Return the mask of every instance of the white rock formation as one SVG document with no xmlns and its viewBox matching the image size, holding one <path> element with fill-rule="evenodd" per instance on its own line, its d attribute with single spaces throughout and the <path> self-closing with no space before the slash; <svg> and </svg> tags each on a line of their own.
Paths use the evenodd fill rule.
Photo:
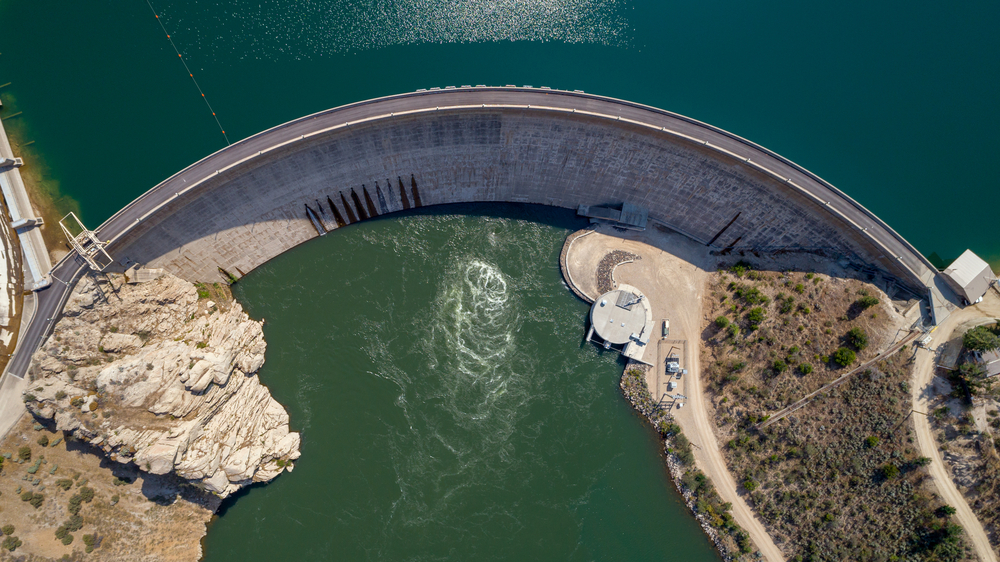
<svg viewBox="0 0 1000 562">
<path fill-rule="evenodd" d="M 223 498 L 251 482 L 264 482 L 291 468 L 299 455 L 299 435 L 289 431 L 287 413 L 255 376 L 264 361 L 265 344 L 260 322 L 251 320 L 238 303 L 230 300 L 221 304 L 200 298 L 194 285 L 167 274 L 146 284 L 125 284 L 121 277 L 113 277 L 111 282 L 83 279 L 74 290 L 52 335 L 33 358 L 25 402 L 35 416 L 55 420 L 58 429 L 68 431 L 102 449 L 115 462 L 134 462 L 140 469 L 155 474 L 175 472 Z"/>
</svg>

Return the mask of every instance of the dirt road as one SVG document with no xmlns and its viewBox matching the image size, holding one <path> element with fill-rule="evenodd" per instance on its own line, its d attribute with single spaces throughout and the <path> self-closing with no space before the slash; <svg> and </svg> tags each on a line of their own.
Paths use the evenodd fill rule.
<svg viewBox="0 0 1000 562">
<path fill-rule="evenodd" d="M 690 441 L 700 447 L 694 450 L 697 465 L 706 473 L 723 499 L 732 503 L 732 512 L 735 519 L 747 532 L 766 560 L 777 562 L 785 560 L 784 556 L 746 502 L 737 492 L 736 484 L 727 467 L 711 425 L 700 380 L 699 352 L 693 350 L 690 357 L 689 378 L 686 385 L 688 400 L 684 413 L 677 418 Z M 695 326 L 695 330 L 700 329 L 700 312 Z M 697 350 L 700 346 L 692 345 Z"/>
<path fill-rule="evenodd" d="M 711 261 L 705 247 L 675 233 L 662 232 L 652 228 L 640 233 L 611 233 L 600 228 L 594 234 L 577 240 L 567 258 L 568 267 L 573 269 L 574 281 L 583 286 L 585 292 L 596 297 L 596 284 L 593 280 L 597 263 L 608 251 L 623 250 L 640 255 L 642 259 L 617 267 L 614 276 L 616 281 L 634 285 L 649 298 L 658 336 L 659 322 L 665 318 L 670 320 L 670 340 L 687 340 L 684 366 L 690 372 L 680 380 L 679 392 L 686 396 L 685 406 L 672 412 L 685 433 L 693 444 L 696 464 L 710 479 L 723 501 L 732 503 L 733 518 L 748 534 L 765 559 L 771 562 L 783 562 L 785 558 L 753 511 L 738 493 L 735 481 L 727 468 L 707 414 L 699 373 L 702 311 L 701 298 Z M 658 366 L 647 375 L 647 383 L 654 397 L 661 397 L 667 390 L 663 365 L 671 346 L 667 345 L 648 350 L 646 360 Z"/>
<path fill-rule="evenodd" d="M 980 560 L 987 562 L 997 562 L 998 558 L 981 524 L 947 472 L 941 453 L 932 433 L 929 421 L 925 415 L 913 415 L 918 447 L 922 455 L 931 459 L 928 469 L 943 501 L 956 509 L 955 519 L 965 530 L 971 541 Z M 1000 318 L 1000 298 L 991 290 L 979 305 L 969 307 L 953 312 L 933 333 L 933 347 L 941 346 L 948 341 L 956 327 L 966 321 L 980 317 Z M 921 348 L 917 353 L 916 362 L 911 388 L 913 409 L 919 412 L 929 413 L 930 403 L 933 397 L 932 382 L 934 376 L 935 352 Z"/>
</svg>

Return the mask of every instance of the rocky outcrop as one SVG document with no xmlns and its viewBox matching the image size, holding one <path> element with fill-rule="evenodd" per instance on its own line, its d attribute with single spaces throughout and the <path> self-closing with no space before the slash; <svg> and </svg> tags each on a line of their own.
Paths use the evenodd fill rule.
<svg viewBox="0 0 1000 562">
<path fill-rule="evenodd" d="M 25 403 L 36 417 L 53 420 L 58 428 L 101 448 L 114 461 L 134 464 L 152 475 L 175 472 L 223 498 L 252 482 L 268 482 L 284 470 L 291 471 L 299 453 L 299 434 L 289 431 L 287 413 L 255 375 L 263 363 L 265 347 L 261 322 L 253 321 L 231 297 L 226 287 L 197 287 L 170 275 L 142 284 L 126 284 L 121 276 L 97 280 L 85 277 L 74 290 L 52 335 L 33 358 Z"/>
</svg>

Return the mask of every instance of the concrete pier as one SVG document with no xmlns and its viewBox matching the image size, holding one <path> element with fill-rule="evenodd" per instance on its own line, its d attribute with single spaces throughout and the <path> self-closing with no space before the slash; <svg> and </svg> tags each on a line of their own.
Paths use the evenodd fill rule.
<svg viewBox="0 0 1000 562">
<path fill-rule="evenodd" d="M 52 265 L 38 226 L 42 223 L 32 207 L 22 180 L 19 169 L 21 162 L 14 154 L 1 121 L 0 122 L 0 188 L 9 212 L 12 225 L 16 230 L 24 260 L 24 287 L 29 290 L 39 290 L 52 283 L 48 275 Z"/>
</svg>

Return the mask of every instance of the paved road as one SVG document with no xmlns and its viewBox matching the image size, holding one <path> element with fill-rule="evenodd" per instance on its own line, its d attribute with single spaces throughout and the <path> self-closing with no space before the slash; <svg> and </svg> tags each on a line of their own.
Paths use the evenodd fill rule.
<svg viewBox="0 0 1000 562">
<path fill-rule="evenodd" d="M 742 138 L 686 117 L 638 104 L 576 92 L 520 88 L 487 88 L 483 87 L 425 91 L 365 101 L 329 110 L 295 120 L 242 140 L 193 164 L 151 189 L 121 210 L 97 229 L 99 239 L 112 241 L 108 249 L 114 258 L 116 247 L 126 247 L 130 228 L 174 198 L 187 197 L 203 181 L 225 170 L 276 148 L 331 129 L 366 120 L 386 118 L 399 114 L 485 106 L 508 106 L 549 111 L 556 109 L 572 112 L 586 112 L 638 122 L 683 135 L 761 166 L 803 190 L 852 223 L 887 253 L 898 258 L 918 280 L 935 269 L 920 253 L 878 218 L 838 190 L 799 166 Z M 30 356 L 43 340 L 62 308 L 72 286 L 83 272 L 84 263 L 72 252 L 53 269 L 53 286 L 38 292 L 38 312 L 8 367 L 8 373 L 22 378 L 30 362 Z"/>
<path fill-rule="evenodd" d="M 956 508 L 955 519 L 965 530 L 980 560 L 984 562 L 997 562 L 998 558 L 981 523 L 957 488 L 944 463 L 938 444 L 933 436 L 929 421 L 925 415 L 913 415 L 917 443 L 922 455 L 931 459 L 928 470 L 944 503 Z M 965 321 L 983 317 L 994 318 L 1000 317 L 1000 297 L 990 290 L 979 305 L 968 307 L 953 314 L 933 332 L 933 345 L 940 346 L 949 341 L 955 328 Z M 933 397 L 932 382 L 935 372 L 935 352 L 923 349 L 918 351 L 911 387 L 913 410 L 930 413 L 930 402 Z"/>
</svg>

